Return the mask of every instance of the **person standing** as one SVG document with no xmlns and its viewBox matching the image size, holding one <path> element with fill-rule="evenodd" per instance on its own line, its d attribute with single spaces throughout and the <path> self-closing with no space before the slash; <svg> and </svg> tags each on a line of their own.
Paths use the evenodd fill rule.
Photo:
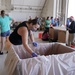
<svg viewBox="0 0 75 75">
<path fill-rule="evenodd" d="M 5 11 L 3 9 L 1 12 L 0 20 L 1 32 L 1 44 L 0 55 L 4 54 L 3 53 L 2 51 L 3 51 L 5 46 L 5 42 L 10 34 L 10 21 L 13 21 L 11 17 L 10 19 L 10 17 L 5 15 Z"/>
<path fill-rule="evenodd" d="M 54 19 L 52 15 L 51 18 L 51 25 L 54 25 Z"/>
<path fill-rule="evenodd" d="M 51 24 L 50 18 L 49 15 L 45 21 L 45 31 L 49 33 L 50 24 Z"/>
<path fill-rule="evenodd" d="M 71 45 L 75 45 L 75 24 L 74 17 L 72 15 L 69 19 L 71 23 L 67 29 L 68 29 L 69 33 L 68 45 L 71 46 Z"/>
<path fill-rule="evenodd" d="M 45 29 L 42 35 L 42 40 L 44 41 L 48 41 L 49 40 L 48 36 L 49 38 L 49 31 L 50 25 L 51 23 L 49 15 L 45 21 Z"/>
<path fill-rule="evenodd" d="M 58 26 L 58 22 L 56 17 L 54 20 L 54 25 L 52 26 L 56 26 L 54 27 Z"/>
</svg>

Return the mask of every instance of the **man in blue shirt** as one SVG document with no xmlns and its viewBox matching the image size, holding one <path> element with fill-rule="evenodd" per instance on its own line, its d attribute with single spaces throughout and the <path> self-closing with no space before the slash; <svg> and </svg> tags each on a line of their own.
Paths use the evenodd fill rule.
<svg viewBox="0 0 75 75">
<path fill-rule="evenodd" d="M 51 19 L 51 24 L 54 25 L 54 20 L 52 16 Z"/>
<path fill-rule="evenodd" d="M 10 21 L 13 21 L 10 17 L 5 15 L 5 11 L 3 9 L 1 12 L 0 21 L 1 33 L 1 46 L 0 55 L 4 54 L 3 53 L 2 51 L 4 50 L 5 44 L 5 40 L 7 40 L 7 39 L 10 34 Z"/>
</svg>

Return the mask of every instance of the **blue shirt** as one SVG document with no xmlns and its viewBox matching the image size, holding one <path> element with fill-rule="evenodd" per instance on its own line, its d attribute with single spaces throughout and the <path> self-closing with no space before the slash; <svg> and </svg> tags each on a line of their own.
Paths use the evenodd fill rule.
<svg viewBox="0 0 75 75">
<path fill-rule="evenodd" d="M 54 19 L 51 19 L 51 24 L 54 24 Z"/>
<path fill-rule="evenodd" d="M 56 20 L 55 23 L 53 26 L 58 26 L 58 22 Z"/>
<path fill-rule="evenodd" d="M 0 23 L 1 29 L 1 33 L 5 32 L 9 30 L 10 30 L 10 22 L 12 19 L 8 16 L 3 16 L 5 17 L 0 17 Z"/>
<path fill-rule="evenodd" d="M 68 18 L 67 21 L 66 26 L 69 27 L 70 21 Z"/>
</svg>

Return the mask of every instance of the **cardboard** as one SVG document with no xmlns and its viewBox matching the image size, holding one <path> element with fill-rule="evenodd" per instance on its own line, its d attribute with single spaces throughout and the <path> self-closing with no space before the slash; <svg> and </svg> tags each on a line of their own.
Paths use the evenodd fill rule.
<svg viewBox="0 0 75 75">
<path fill-rule="evenodd" d="M 53 28 L 49 28 L 49 38 L 54 40 L 58 40 L 58 30 Z"/>
<path fill-rule="evenodd" d="M 66 43 L 66 31 L 60 30 L 58 30 L 58 42 Z"/>
</svg>

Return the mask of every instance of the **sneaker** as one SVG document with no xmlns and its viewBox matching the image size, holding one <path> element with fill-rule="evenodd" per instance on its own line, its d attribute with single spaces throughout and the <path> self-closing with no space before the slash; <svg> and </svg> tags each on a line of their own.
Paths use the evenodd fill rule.
<svg viewBox="0 0 75 75">
<path fill-rule="evenodd" d="M 0 51 L 0 55 L 3 55 L 3 52 Z"/>
</svg>

